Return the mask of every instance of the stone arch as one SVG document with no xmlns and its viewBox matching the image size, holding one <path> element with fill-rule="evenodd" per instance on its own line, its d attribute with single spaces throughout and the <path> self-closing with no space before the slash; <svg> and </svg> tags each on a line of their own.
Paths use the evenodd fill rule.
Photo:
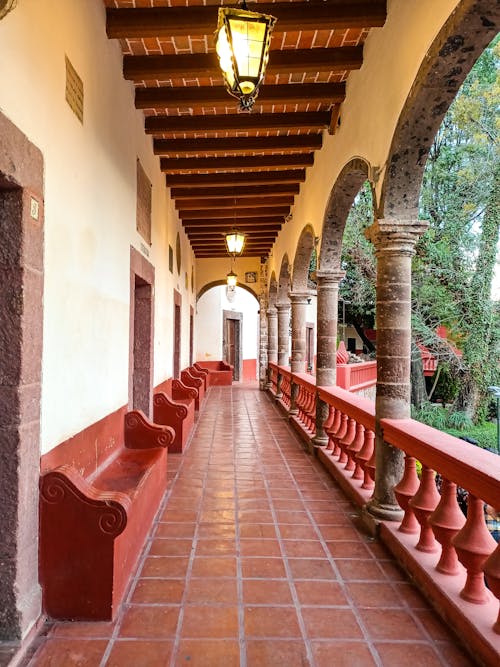
<svg viewBox="0 0 500 667">
<path fill-rule="evenodd" d="M 370 177 L 370 165 L 364 158 L 355 157 L 344 166 L 337 178 L 331 191 L 325 213 L 323 224 L 319 260 L 320 271 L 340 271 L 340 265 L 343 234 L 347 218 L 355 198 L 363 184 Z"/>
<path fill-rule="evenodd" d="M 44 223 L 43 200 L 43 158 L 41 152 L 0 112 L 0 281 L 4 287 L 0 300 L 0 329 L 5 346 L 0 358 L 0 454 L 2 461 L 0 468 L 0 534 L 2 538 L 2 574 L 0 578 L 0 640 L 19 640 L 25 638 L 41 614 L 41 593 L 38 578 L 38 488 L 40 465 L 40 412 L 43 311 L 43 235 Z"/>
<path fill-rule="evenodd" d="M 302 291 L 303 292 L 307 291 L 308 282 L 308 274 L 311 257 L 315 244 L 315 233 L 312 225 L 308 224 L 303 229 L 298 241 L 293 264 L 292 284 L 294 292 Z"/>
<path fill-rule="evenodd" d="M 466 77 L 476 61 L 498 32 L 500 24 L 500 3 L 489 0 L 462 0 L 438 34 L 421 65 L 398 121 L 389 154 L 378 217 L 401 221 L 417 220 L 420 189 L 427 157 L 435 136 L 449 107 Z"/>
<path fill-rule="evenodd" d="M 196 301 L 200 299 L 202 295 L 211 289 L 218 286 L 222 286 L 226 285 L 226 280 L 221 279 L 208 283 L 201 288 L 197 294 Z M 239 284 L 237 286 L 247 291 L 258 301 L 259 301 L 258 295 L 256 293 L 252 288 L 244 284 L 237 283 Z"/>
<path fill-rule="evenodd" d="M 278 286 L 274 270 L 271 274 L 269 289 L 268 304 L 269 307 L 274 307 L 276 304 L 278 296 Z"/>
<path fill-rule="evenodd" d="M 289 302 L 289 294 L 291 286 L 290 271 L 290 262 L 286 252 L 282 259 L 280 270 L 279 278 L 277 288 L 277 303 L 285 303 Z"/>
</svg>

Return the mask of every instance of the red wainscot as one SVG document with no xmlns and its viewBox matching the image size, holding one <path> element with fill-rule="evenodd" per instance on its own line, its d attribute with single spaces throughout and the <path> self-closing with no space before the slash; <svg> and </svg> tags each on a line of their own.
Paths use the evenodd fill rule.
<svg viewBox="0 0 500 667">
<path fill-rule="evenodd" d="M 140 410 L 125 414 L 124 430 L 120 439 L 105 438 L 105 452 L 95 451 L 95 442 L 85 443 L 85 437 L 76 436 L 62 446 L 59 452 L 42 460 L 42 472 L 40 482 L 40 580 L 42 585 L 44 610 L 50 618 L 72 620 L 112 620 L 122 601 L 131 575 L 166 488 L 167 476 L 167 449 L 174 440 L 174 431 L 170 427 L 151 424 Z M 69 462 L 52 469 L 45 468 L 44 464 L 61 459 L 65 453 Z"/>
</svg>

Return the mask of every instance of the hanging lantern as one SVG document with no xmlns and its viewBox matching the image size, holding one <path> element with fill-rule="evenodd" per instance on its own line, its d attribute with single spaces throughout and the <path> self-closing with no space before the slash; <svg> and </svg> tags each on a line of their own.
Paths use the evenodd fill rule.
<svg viewBox="0 0 500 667">
<path fill-rule="evenodd" d="M 244 0 L 243 9 L 219 7 L 218 24 L 216 32 L 216 50 L 228 92 L 240 100 L 240 109 L 250 111 L 258 94 L 258 89 L 264 77 L 269 57 L 270 37 L 277 18 L 248 10 Z"/>
<path fill-rule="evenodd" d="M 242 251 L 244 246 L 245 240 L 245 235 L 234 228 L 231 232 L 225 235 L 225 239 L 228 252 L 233 255 L 239 255 Z"/>
<path fill-rule="evenodd" d="M 237 275 L 231 268 L 231 270 L 227 275 L 227 285 L 230 287 L 236 287 L 237 283 Z"/>
</svg>

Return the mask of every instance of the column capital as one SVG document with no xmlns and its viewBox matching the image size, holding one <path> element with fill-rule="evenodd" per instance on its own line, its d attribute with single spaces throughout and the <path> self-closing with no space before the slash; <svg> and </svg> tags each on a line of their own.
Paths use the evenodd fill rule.
<svg viewBox="0 0 500 667">
<path fill-rule="evenodd" d="M 372 242 L 375 247 L 377 254 L 381 253 L 386 254 L 413 256 L 415 251 L 415 246 L 419 238 L 426 230 L 429 224 L 426 220 L 411 219 L 406 221 L 387 218 L 375 220 L 373 224 L 365 231 L 366 238 Z"/>
<path fill-rule="evenodd" d="M 276 317 L 278 312 L 277 308 L 273 305 L 270 305 L 267 310 L 266 312 L 268 317 Z"/>
<path fill-rule="evenodd" d="M 289 295 L 292 304 L 303 304 L 307 303 L 307 299 L 311 296 L 308 292 L 290 292 Z"/>
<path fill-rule="evenodd" d="M 278 312 L 285 312 L 291 308 L 291 304 L 290 303 L 286 303 L 280 302 L 282 303 L 276 303 L 276 309 Z"/>
<path fill-rule="evenodd" d="M 319 286 L 323 286 L 338 285 L 345 276 L 346 275 L 345 271 L 337 270 L 316 270 L 316 276 Z"/>
</svg>

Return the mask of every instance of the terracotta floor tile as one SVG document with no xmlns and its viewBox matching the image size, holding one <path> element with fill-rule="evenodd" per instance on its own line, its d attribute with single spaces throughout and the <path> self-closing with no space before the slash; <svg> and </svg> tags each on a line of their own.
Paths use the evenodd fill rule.
<svg viewBox="0 0 500 667">
<path fill-rule="evenodd" d="M 189 565 L 189 557 L 147 557 L 141 572 L 141 577 L 158 577 L 177 578 L 185 576 Z"/>
<path fill-rule="evenodd" d="M 181 631 L 181 635 L 183 639 L 202 638 L 212 639 L 221 638 L 238 638 L 238 611 L 236 607 L 201 606 L 189 605 L 184 608 L 184 616 Z"/>
<path fill-rule="evenodd" d="M 109 638 L 113 632 L 115 626 L 115 622 L 76 622 L 69 621 L 65 622 L 55 622 L 49 632 L 49 637 L 63 637 L 81 639 L 101 639 Z"/>
<path fill-rule="evenodd" d="M 330 541 L 346 540 L 349 541 L 358 541 L 362 538 L 360 534 L 352 525 L 319 525 L 319 529 L 321 534 L 325 540 Z M 367 557 L 369 557 L 368 553 Z"/>
<path fill-rule="evenodd" d="M 276 532 L 275 528 L 273 524 L 258 524 L 247 523 L 240 525 L 240 538 L 247 538 L 272 539 L 276 538 Z"/>
<path fill-rule="evenodd" d="M 232 557 L 214 557 L 196 556 L 193 561 L 192 574 L 193 577 L 209 577 L 213 576 L 232 577 L 236 577 L 236 560 Z"/>
<path fill-rule="evenodd" d="M 197 512 L 192 510 L 175 510 L 171 511 L 167 505 L 166 509 L 161 516 L 160 521 L 170 523 L 174 522 L 177 523 L 184 523 L 195 522 L 197 519 Z"/>
<path fill-rule="evenodd" d="M 235 525 L 234 522 L 229 524 L 225 523 L 199 523 L 198 538 L 204 538 L 230 539 L 235 537 Z"/>
<path fill-rule="evenodd" d="M 345 639 L 357 639 L 362 638 L 362 631 L 352 611 L 348 609 L 327 608 L 313 607 L 302 607 L 302 614 L 308 635 L 312 638 L 323 638 L 327 639 L 335 637 Z"/>
<path fill-rule="evenodd" d="M 329 553 L 335 558 L 351 558 L 366 559 L 370 558 L 370 553 L 365 545 L 360 541 L 327 541 L 326 543 Z"/>
<path fill-rule="evenodd" d="M 334 580 L 336 577 L 329 560 L 307 559 L 294 559 L 290 558 L 288 561 L 292 574 L 295 579 L 319 579 Z"/>
<path fill-rule="evenodd" d="M 241 558 L 242 572 L 244 578 L 284 578 L 286 575 L 284 564 L 281 558 L 251 558 Z"/>
<path fill-rule="evenodd" d="M 187 639 L 180 640 L 175 666 L 179 667 L 239 667 L 240 663 L 240 651 L 238 642 L 233 640 L 219 640 L 215 641 Z"/>
<path fill-rule="evenodd" d="M 38 649 L 35 655 L 30 662 L 30 667 L 98 667 L 100 664 L 107 646 L 107 641 L 99 640 L 75 640 L 63 638 L 47 639 L 42 646 Z"/>
<path fill-rule="evenodd" d="M 296 581 L 295 586 L 299 600 L 302 605 L 314 605 L 337 606 L 347 605 L 347 599 L 340 584 L 332 581 Z"/>
<path fill-rule="evenodd" d="M 236 555 L 236 544 L 234 539 L 199 539 L 196 546 L 196 555 L 201 556 L 233 555 Z"/>
<path fill-rule="evenodd" d="M 302 524 L 280 524 L 280 533 L 282 538 L 286 540 L 290 539 L 301 540 L 318 540 L 318 536 L 312 525 Z"/>
<path fill-rule="evenodd" d="M 241 510 L 238 514 L 238 518 L 241 524 L 248 523 L 254 524 L 257 523 L 268 523 L 273 524 L 274 520 L 271 512 L 264 510 Z"/>
<path fill-rule="evenodd" d="M 442 666 L 442 662 L 437 654 L 430 645 L 422 644 L 414 644 L 403 642 L 398 644 L 384 643 L 377 643 L 376 648 L 382 660 L 384 667 L 438 667 Z M 448 663 L 454 667 L 456 663 Z"/>
<path fill-rule="evenodd" d="M 154 537 L 163 538 L 192 538 L 194 535 L 196 527 L 196 523 L 159 523 Z"/>
<path fill-rule="evenodd" d="M 404 603 L 401 596 L 394 589 L 390 584 L 386 583 L 364 582 L 363 583 L 349 582 L 347 585 L 347 590 L 350 594 L 355 604 L 359 607 L 377 608 L 394 607 L 403 607 Z"/>
<path fill-rule="evenodd" d="M 316 541 L 300 540 L 284 540 L 283 543 L 287 557 L 321 558 L 327 557 L 324 549 L 320 542 Z"/>
<path fill-rule="evenodd" d="M 163 579 L 157 578 L 155 579 L 149 578 L 147 579 L 139 579 L 131 598 L 131 603 L 139 604 L 179 604 L 181 603 L 185 587 L 185 583 L 184 579 Z"/>
<path fill-rule="evenodd" d="M 309 667 L 310 663 L 304 643 L 302 641 L 284 640 L 271 640 L 269 639 L 259 640 L 252 639 L 247 641 L 247 664 L 251 667 L 264 667 L 273 665 L 283 667 Z"/>
<path fill-rule="evenodd" d="M 324 642 L 312 642 L 313 652 L 316 667 L 373 667 L 377 664 L 371 654 L 369 649 L 364 643 L 334 642 L 322 641 Z"/>
<path fill-rule="evenodd" d="M 373 639 L 402 640 L 426 640 L 425 634 L 418 626 L 415 620 L 406 611 L 402 610 L 384 609 L 383 614 L 377 609 L 365 609 L 363 608 L 358 611 L 369 633 Z"/>
<path fill-rule="evenodd" d="M 186 599 L 188 604 L 205 603 L 215 604 L 218 603 L 235 605 L 238 601 L 237 588 L 236 579 L 212 578 L 192 578 L 188 586 Z"/>
<path fill-rule="evenodd" d="M 132 665 L 144 665 L 148 667 L 167 667 L 170 663 L 173 645 L 173 641 L 153 641 L 155 642 L 141 641 L 117 640 L 114 644 L 112 650 L 106 663 L 106 667 L 129 667 Z"/>
<path fill-rule="evenodd" d="M 304 504 L 301 500 L 297 500 L 288 498 L 273 498 L 272 503 L 275 510 L 298 511 L 304 511 Z"/>
<path fill-rule="evenodd" d="M 293 603 L 291 592 L 287 581 L 281 580 L 274 581 L 272 580 L 264 580 L 266 581 L 248 579 L 243 581 L 243 600 L 245 604 L 250 605 L 262 604 L 269 605 L 292 605 Z"/>
<path fill-rule="evenodd" d="M 407 583 L 395 582 L 394 586 L 404 602 L 412 609 L 428 609 L 429 605 L 421 593 L 417 590 L 413 584 Z"/>
<path fill-rule="evenodd" d="M 180 607 L 176 606 L 169 607 L 133 605 L 125 612 L 119 633 L 119 637 L 125 637 L 141 639 L 144 638 L 152 638 L 159 639 L 175 637 L 180 609 Z"/>
<path fill-rule="evenodd" d="M 438 652 L 442 657 L 445 665 L 449 665 L 453 667 L 473 667 L 477 664 L 469 656 L 455 641 L 451 643 L 445 642 L 436 644 L 435 647 Z"/>
<path fill-rule="evenodd" d="M 153 540 L 150 547 L 149 555 L 154 556 L 189 556 L 193 548 L 193 541 L 190 539 L 162 539 L 158 538 Z"/>
<path fill-rule="evenodd" d="M 240 552 L 242 557 L 255 556 L 260 556 L 281 557 L 281 552 L 280 545 L 277 540 L 267 539 L 266 540 L 250 539 L 245 538 L 240 540 Z"/>
<path fill-rule="evenodd" d="M 301 637 L 300 629 L 295 609 L 291 607 L 274 607 L 270 606 L 256 607 L 246 606 L 244 612 L 244 620 L 245 634 L 249 637 L 284 637 L 296 639 Z"/>
<path fill-rule="evenodd" d="M 378 581 L 387 582 L 386 578 L 376 563 L 371 560 L 351 559 L 336 559 L 336 564 L 343 579 L 350 581 L 355 580 Z"/>
<path fill-rule="evenodd" d="M 294 524 L 292 525 L 302 524 L 311 525 L 311 521 L 308 514 L 304 511 L 286 510 L 276 510 L 276 514 L 277 520 L 280 524 Z"/>
<path fill-rule="evenodd" d="M 453 641 L 453 635 L 444 625 L 441 620 L 435 612 L 429 609 L 424 610 L 414 610 L 414 614 L 422 624 L 433 640 L 446 641 Z"/>
</svg>

